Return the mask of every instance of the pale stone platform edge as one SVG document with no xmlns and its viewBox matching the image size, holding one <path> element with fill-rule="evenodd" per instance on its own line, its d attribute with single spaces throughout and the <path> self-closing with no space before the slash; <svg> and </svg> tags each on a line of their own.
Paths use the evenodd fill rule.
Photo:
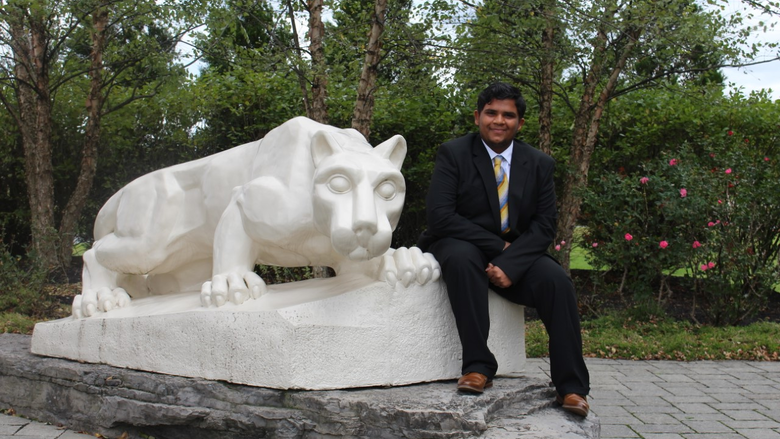
<svg viewBox="0 0 780 439">
<path fill-rule="evenodd" d="M 353 283 L 356 288 L 346 292 L 337 292 L 322 300 L 273 309 L 256 300 L 240 306 L 205 309 L 199 307 L 197 295 L 189 294 L 163 298 L 158 307 L 152 304 L 152 298 L 137 301 L 129 308 L 81 320 L 65 319 L 37 324 L 32 339 L 32 352 L 36 354 L 181 376 L 196 377 L 269 388 L 318 390 L 378 386 L 393 386 L 457 378 L 460 374 L 460 345 L 443 283 L 394 289 L 381 282 Z M 500 376 L 513 376 L 522 373 L 525 364 L 524 307 L 513 304 L 490 292 L 491 332 L 489 343 L 498 360 Z M 334 285 L 332 280 L 321 283 L 307 283 L 306 287 Z M 282 294 L 297 294 L 288 283 Z M 140 309 L 149 315 L 138 315 Z"/>
</svg>

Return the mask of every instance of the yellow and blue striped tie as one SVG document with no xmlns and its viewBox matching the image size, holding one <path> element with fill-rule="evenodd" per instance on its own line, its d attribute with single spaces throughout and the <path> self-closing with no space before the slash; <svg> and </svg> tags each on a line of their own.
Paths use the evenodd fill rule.
<svg viewBox="0 0 780 439">
<path fill-rule="evenodd" d="M 508 213 L 508 180 L 503 168 L 501 166 L 504 159 L 501 155 L 497 155 L 494 159 L 494 170 L 496 177 L 496 183 L 497 183 L 500 206 L 501 228 L 502 234 L 509 232 Z"/>
</svg>

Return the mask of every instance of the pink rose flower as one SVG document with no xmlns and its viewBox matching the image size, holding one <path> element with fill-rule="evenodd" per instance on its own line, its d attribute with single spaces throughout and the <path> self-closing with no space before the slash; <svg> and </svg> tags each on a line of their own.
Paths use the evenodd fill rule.
<svg viewBox="0 0 780 439">
<path fill-rule="evenodd" d="M 722 204 L 722 200 L 719 199 L 718 202 L 718 204 Z"/>
<path fill-rule="evenodd" d="M 764 161 L 767 161 L 767 163 L 770 159 L 768 157 L 764 157 Z"/>
<path fill-rule="evenodd" d="M 731 168 L 727 168 L 729 169 L 725 170 L 726 175 L 727 174 L 731 174 L 732 172 Z"/>
<path fill-rule="evenodd" d="M 706 271 L 708 268 L 706 264 L 702 264 L 700 267 L 700 268 L 702 271 Z"/>
<path fill-rule="evenodd" d="M 561 250 L 561 246 L 559 245 L 557 245 L 554 247 L 556 251 L 560 251 Z"/>
<path fill-rule="evenodd" d="M 663 249 L 667 248 L 669 244 L 668 243 L 668 242 L 664 240 L 659 242 L 659 247 Z"/>
<path fill-rule="evenodd" d="M 697 248 L 701 247 L 701 243 L 698 241 L 694 241 L 692 245 L 692 248 L 696 249 Z"/>
<path fill-rule="evenodd" d="M 632 234 L 626 233 L 624 237 L 627 241 L 631 241 L 633 238 Z"/>
<path fill-rule="evenodd" d="M 672 159 L 669 161 L 669 165 L 672 166 L 674 166 L 678 164 L 678 160 L 676 159 Z"/>
<path fill-rule="evenodd" d="M 687 195 L 687 190 L 685 188 L 681 188 L 680 191 L 680 196 L 682 197 L 686 197 Z"/>
<path fill-rule="evenodd" d="M 649 181 L 649 178 L 647 177 L 643 177 L 640 179 L 640 183 L 643 185 L 648 183 L 647 182 Z"/>
<path fill-rule="evenodd" d="M 728 136 L 732 136 L 734 134 L 733 131 L 730 130 L 727 132 Z"/>
<path fill-rule="evenodd" d="M 716 225 L 714 222 L 711 221 L 707 223 L 708 227 L 712 227 Z"/>
<path fill-rule="evenodd" d="M 711 269 L 715 267 L 715 263 L 711 261 L 707 264 L 708 269 Z"/>
<path fill-rule="evenodd" d="M 598 243 L 596 242 L 595 241 L 592 245 L 592 248 L 596 248 L 598 247 Z"/>
<path fill-rule="evenodd" d="M 561 246 L 565 246 L 566 243 L 565 240 L 562 240 L 560 243 Z"/>
</svg>

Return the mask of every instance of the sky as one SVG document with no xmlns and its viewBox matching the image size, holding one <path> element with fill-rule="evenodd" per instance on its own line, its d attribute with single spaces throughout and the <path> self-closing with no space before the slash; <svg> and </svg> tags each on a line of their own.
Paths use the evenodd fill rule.
<svg viewBox="0 0 780 439">
<path fill-rule="evenodd" d="M 769 96 L 776 100 L 780 98 L 780 60 L 743 68 L 727 68 L 721 69 L 727 78 L 726 82 L 735 84 L 730 88 L 741 88 L 746 96 L 752 91 L 764 89 L 773 89 Z M 770 29 L 765 33 L 758 31 L 754 34 L 755 41 L 771 42 L 780 44 L 780 26 L 774 29 Z M 773 50 L 764 50 L 756 60 L 758 61 L 776 58 L 780 53 L 780 47 Z M 724 13 L 744 9 L 740 0 L 730 0 L 730 6 Z M 777 22 L 777 19 L 759 15 L 752 19 L 751 24 L 758 25 L 761 20 L 768 22 Z"/>
</svg>

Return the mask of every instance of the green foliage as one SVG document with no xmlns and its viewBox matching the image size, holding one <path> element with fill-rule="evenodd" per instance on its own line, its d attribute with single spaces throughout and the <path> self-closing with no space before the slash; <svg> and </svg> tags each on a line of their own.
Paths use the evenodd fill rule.
<svg viewBox="0 0 780 439">
<path fill-rule="evenodd" d="M 291 46 L 292 36 L 288 26 L 284 24 L 284 15 L 274 12 L 267 3 L 235 0 L 215 5 L 209 13 L 204 34 L 198 34 L 195 44 L 206 64 L 188 91 L 192 106 L 201 117 L 195 128 L 193 142 L 201 157 L 261 138 L 269 131 L 288 119 L 305 113 L 302 97 L 295 70 L 300 68 Z"/>
<path fill-rule="evenodd" d="M 0 312 L 0 333 L 10 333 L 31 334 L 35 325 L 39 320 L 24 314 L 5 312 Z"/>
<path fill-rule="evenodd" d="M 264 281 L 267 285 L 294 282 L 313 278 L 313 275 L 311 267 L 285 267 L 265 265 L 260 265 L 255 267 L 255 271 Z"/>
<path fill-rule="evenodd" d="M 638 320 L 625 313 L 611 313 L 597 319 L 582 321 L 583 354 L 587 357 L 640 360 L 729 360 L 776 361 L 780 359 L 780 341 L 777 337 L 780 323 L 772 322 L 757 322 L 746 326 L 730 327 L 701 326 L 688 322 L 663 319 Z M 547 334 L 541 322 L 536 319 L 526 322 L 526 352 L 529 357 L 549 357 Z"/>
<path fill-rule="evenodd" d="M 6 312 L 19 314 L 27 316 L 43 317 L 51 310 L 53 303 L 44 288 L 48 272 L 37 267 L 30 258 L 23 258 L 19 256 L 13 256 L 3 244 L 0 248 L 0 312 Z"/>
<path fill-rule="evenodd" d="M 591 172 L 616 171 L 621 167 L 628 172 L 636 171 L 641 163 L 649 159 L 657 158 L 661 153 L 674 151 L 679 144 L 687 143 L 696 147 L 697 151 L 706 146 L 714 134 L 729 131 L 750 133 L 752 145 L 771 145 L 777 137 L 777 122 L 780 118 L 780 107 L 764 91 L 745 96 L 739 93 L 724 97 L 721 85 L 702 88 L 677 86 L 671 87 L 643 90 L 632 93 L 631 97 L 614 99 L 609 104 L 599 132 L 599 146 L 594 153 Z"/>
<path fill-rule="evenodd" d="M 679 269 L 685 269 L 707 319 L 718 325 L 736 324 L 753 315 L 762 308 L 780 278 L 778 255 L 780 248 L 780 168 L 777 152 L 778 142 L 753 145 L 749 137 L 730 130 L 714 134 L 697 145 L 682 145 L 675 154 L 665 153 L 659 158 L 641 164 L 638 171 L 605 173 L 593 181 L 584 197 L 583 209 L 589 226 L 584 245 L 596 246 L 590 253 L 593 265 L 608 268 L 607 275 L 619 275 L 618 292 L 629 291 L 637 302 L 647 304 L 654 295 L 656 305 L 663 304 L 664 296 L 671 293 L 666 281 L 669 275 Z"/>
</svg>

